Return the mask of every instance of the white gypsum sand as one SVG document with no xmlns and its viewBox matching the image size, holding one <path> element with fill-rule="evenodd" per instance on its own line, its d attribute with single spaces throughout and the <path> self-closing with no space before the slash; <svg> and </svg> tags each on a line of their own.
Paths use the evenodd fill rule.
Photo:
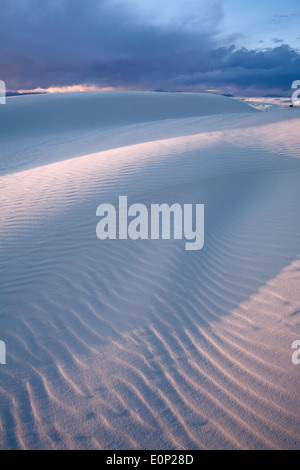
<svg viewBox="0 0 300 470">
<path fill-rule="evenodd" d="M 258 111 L 243 102 L 215 95 L 127 92 L 89 92 L 81 93 L 12 97 L 0 109 L 1 156 L 0 160 L 1 280 L 0 340 L 6 344 L 6 365 L 0 365 L 0 448 L 5 449 L 237 449 L 291 449 L 300 447 L 299 406 L 300 367 L 292 363 L 292 342 L 300 338 L 300 134 L 300 109 L 270 107 L 268 113 Z M 190 252 L 184 250 L 184 240 L 99 240 L 96 235 L 96 209 L 100 203 L 117 203 L 119 195 L 127 195 L 130 203 L 205 204 L 205 242 L 203 250 Z"/>
</svg>

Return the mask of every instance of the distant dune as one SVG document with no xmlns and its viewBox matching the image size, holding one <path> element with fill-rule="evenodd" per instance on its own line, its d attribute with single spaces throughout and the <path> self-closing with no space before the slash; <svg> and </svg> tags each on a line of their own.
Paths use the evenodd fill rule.
<svg viewBox="0 0 300 470">
<path fill-rule="evenodd" d="M 168 93 L 117 91 L 93 91 L 89 92 L 65 93 L 13 97 L 9 98 L 9 105 L 5 110 L 5 119 L 1 119 L 0 136 L 8 136 L 15 133 L 26 136 L 57 133 L 62 133 L 68 131 L 83 131 L 101 127 L 118 126 L 168 119 L 190 117 L 223 113 L 236 113 L 251 112 L 251 108 L 241 102 L 218 95 L 208 94 L 182 93 Z"/>
<path fill-rule="evenodd" d="M 7 365 L 0 365 L 0 449 L 300 449 L 299 366 L 292 364 L 292 342 L 300 338 L 300 143 L 298 110 L 270 107 L 268 113 L 258 111 L 244 102 L 217 95 L 138 92 L 88 92 L 67 94 L 8 97 L 6 106 L 0 106 L 0 212 L 1 282 L 0 339 L 6 343 Z M 205 205 L 205 245 L 201 251 L 185 252 L 183 240 L 99 240 L 96 236 L 96 209 L 100 203 L 116 203 L 119 195 L 127 195 L 130 203 L 197 203 Z"/>
</svg>

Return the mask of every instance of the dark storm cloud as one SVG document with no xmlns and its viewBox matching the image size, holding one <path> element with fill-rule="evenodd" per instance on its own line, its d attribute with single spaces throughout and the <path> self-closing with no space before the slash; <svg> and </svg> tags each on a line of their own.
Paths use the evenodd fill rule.
<svg viewBox="0 0 300 470">
<path fill-rule="evenodd" d="M 0 17 L 0 78 L 5 80 L 9 89 L 26 89 L 39 87 L 62 86 L 86 83 L 105 87 L 109 86 L 142 89 L 172 89 L 177 90 L 215 88 L 226 90 L 233 87 L 237 93 L 247 89 L 255 88 L 263 92 L 269 90 L 287 90 L 293 80 L 300 78 L 300 55 L 287 45 L 281 45 L 265 51 L 236 50 L 234 46 L 220 46 L 217 39 L 217 26 L 208 28 L 204 17 L 202 30 L 190 29 L 184 25 L 164 26 L 153 25 L 135 12 L 128 10 L 112 0 L 1 0 Z"/>
<path fill-rule="evenodd" d="M 210 84 L 217 84 L 219 90 L 234 90 L 236 94 L 263 94 L 265 95 L 274 93 L 281 94 L 281 93 L 290 94 L 291 82 L 300 76 L 300 55 L 295 51 L 285 44 L 275 48 L 260 52 L 243 49 L 235 51 L 227 49 L 227 54 L 224 53 L 223 60 L 219 63 L 219 67 L 208 70 L 206 73 L 196 74 L 186 78 L 185 84 L 191 89 L 201 82 L 204 86 L 209 87 Z"/>
<path fill-rule="evenodd" d="M 284 40 L 279 38 L 273 38 L 272 40 L 275 44 L 279 44 L 284 43 Z"/>
</svg>

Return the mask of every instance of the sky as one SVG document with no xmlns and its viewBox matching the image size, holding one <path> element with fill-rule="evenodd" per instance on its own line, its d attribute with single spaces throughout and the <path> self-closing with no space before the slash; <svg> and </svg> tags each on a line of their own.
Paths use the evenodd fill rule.
<svg viewBox="0 0 300 470">
<path fill-rule="evenodd" d="M 232 94 L 238 96 L 290 96 L 292 82 L 300 78 L 300 0 L 83 0 L 1 0 L 0 15 L 0 80 L 4 80 L 8 90 L 41 90 L 58 91 L 62 90 L 107 89 L 183 91 L 207 91 Z"/>
</svg>

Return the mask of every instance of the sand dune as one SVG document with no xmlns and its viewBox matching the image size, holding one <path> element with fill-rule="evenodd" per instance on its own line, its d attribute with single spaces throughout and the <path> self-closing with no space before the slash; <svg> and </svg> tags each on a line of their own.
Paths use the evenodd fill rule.
<svg viewBox="0 0 300 470">
<path fill-rule="evenodd" d="M 1 286 L 0 339 L 6 342 L 8 363 L 0 368 L 0 447 L 4 449 L 79 449 L 83 448 L 116 449 L 295 449 L 300 447 L 299 368 L 291 362 L 291 343 L 300 337 L 300 185 L 300 160 L 299 113 L 285 108 L 264 114 L 238 101 L 213 95 L 98 92 L 92 93 L 8 98 L 6 107 L 0 107 L 0 125 L 3 141 L 0 165 L 0 206 Z M 205 246 L 199 252 L 185 252 L 183 240 L 99 240 L 96 236 L 96 208 L 101 202 L 116 203 L 118 195 L 127 195 L 131 203 L 205 203 Z"/>
</svg>

